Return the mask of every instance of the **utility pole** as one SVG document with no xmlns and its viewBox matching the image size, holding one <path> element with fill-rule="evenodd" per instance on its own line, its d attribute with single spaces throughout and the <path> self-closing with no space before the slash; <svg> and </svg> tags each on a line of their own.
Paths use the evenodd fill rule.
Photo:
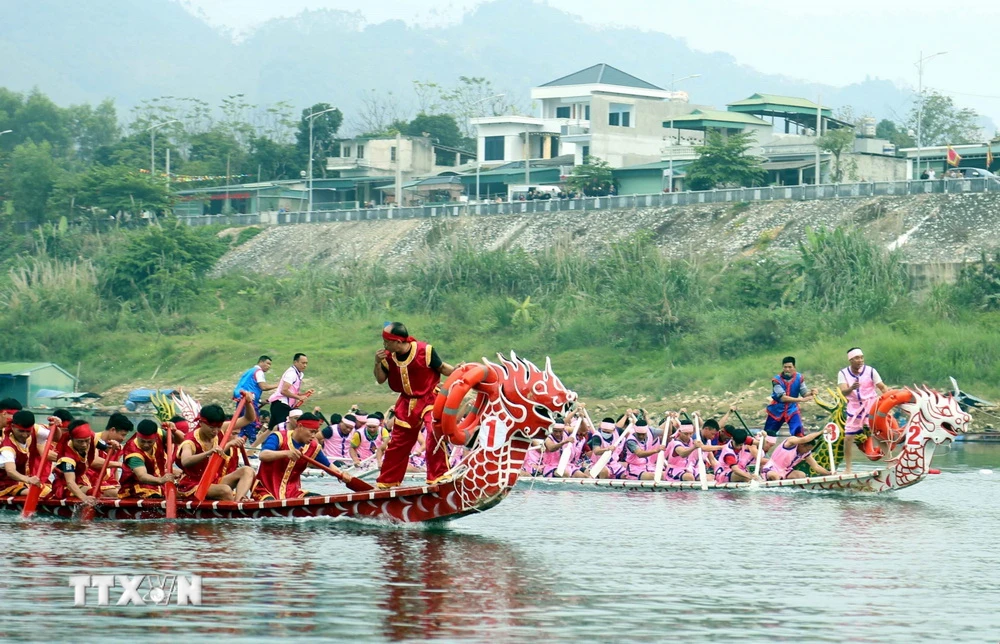
<svg viewBox="0 0 1000 644">
<path fill-rule="evenodd" d="M 922 152 L 922 113 L 924 104 L 922 84 L 923 68 L 923 63 L 933 58 L 948 53 L 944 51 L 925 57 L 924 57 L 921 49 L 919 58 L 916 64 L 918 71 L 918 112 L 917 135 L 917 158 L 916 177 L 919 178 Z"/>
<path fill-rule="evenodd" d="M 822 129 L 822 97 L 821 93 L 818 97 L 816 123 L 816 138 L 815 161 L 815 179 L 814 184 L 818 186 L 820 183 L 821 168 L 820 167 L 820 155 L 819 138 L 821 137 Z"/>
<path fill-rule="evenodd" d="M 402 207 L 402 177 L 401 160 L 402 156 L 401 145 L 401 132 L 397 131 L 396 137 L 395 170 L 395 197 L 396 207 L 398 208 Z"/>
</svg>

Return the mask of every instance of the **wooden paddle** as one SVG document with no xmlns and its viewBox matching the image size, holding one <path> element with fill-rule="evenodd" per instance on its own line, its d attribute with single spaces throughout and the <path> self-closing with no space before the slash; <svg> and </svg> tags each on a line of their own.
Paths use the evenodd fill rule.
<svg viewBox="0 0 1000 644">
<path fill-rule="evenodd" d="M 164 485 L 164 495 L 166 503 L 166 518 L 171 519 L 175 519 L 177 510 L 176 489 L 176 484 L 172 481 L 167 481 Z M 166 445 L 165 474 L 173 474 L 174 456 L 173 434 L 174 428 L 173 423 L 166 423 Z"/>
<path fill-rule="evenodd" d="M 351 490 L 357 492 L 367 492 L 372 491 L 376 488 L 356 477 L 349 477 L 333 469 L 326 466 L 303 453 L 300 457 L 310 464 L 342 481 Z"/>
<path fill-rule="evenodd" d="M 571 436 L 572 440 L 563 447 L 556 473 L 556 477 L 563 477 L 572 455 L 575 440 L 576 440 L 579 430 L 582 425 L 582 418 L 575 418 L 573 426 L 573 432 Z"/>
<path fill-rule="evenodd" d="M 663 473 L 665 468 L 666 458 L 666 449 L 658 453 L 654 473 L 654 483 L 659 484 L 662 480 Z M 666 447 L 671 437 L 668 436 L 672 422 L 672 418 L 668 415 L 663 431 L 661 440 L 664 448 Z"/>
<path fill-rule="evenodd" d="M 755 478 L 750 481 L 750 488 L 755 489 L 760 486 L 761 482 L 759 479 L 763 454 L 765 450 L 767 436 L 765 432 L 761 431 L 756 435 L 759 440 L 759 444 L 757 447 L 757 453 L 755 461 L 755 465 L 754 474 Z"/>
<path fill-rule="evenodd" d="M 112 456 L 120 450 L 109 447 L 107 451 L 104 463 L 96 480 L 91 486 L 88 494 L 96 499 L 100 498 L 101 491 L 100 487 L 108 469 Z M 92 505 L 84 505 L 81 512 L 81 520 L 87 522 L 92 521 L 95 515 L 95 507 Z"/>
<path fill-rule="evenodd" d="M 35 512 L 45 479 L 48 473 L 48 455 L 51 448 L 56 433 L 61 423 L 61 419 L 54 417 L 49 417 L 49 433 L 41 457 L 35 469 L 33 476 L 39 480 L 38 484 L 30 486 L 22 511 L 22 516 L 25 518 L 31 518 Z"/>
<path fill-rule="evenodd" d="M 704 491 L 708 489 L 708 483 L 703 450 L 699 447 L 698 454 L 697 469 L 699 476 L 701 489 Z M 699 414 L 695 411 L 692 421 L 694 428 L 695 437 L 697 441 L 701 442 L 701 419 Z"/>
<path fill-rule="evenodd" d="M 219 454 L 213 453 L 209 459 L 199 483 L 198 487 L 195 492 L 195 497 L 199 502 L 203 502 L 207 496 L 210 487 L 214 482 L 223 463 L 223 457 Z M 234 430 L 236 422 L 243 410 L 246 401 L 246 397 L 242 397 L 224 435 L 219 441 L 218 446 L 224 449 L 230 438 Z"/>
</svg>

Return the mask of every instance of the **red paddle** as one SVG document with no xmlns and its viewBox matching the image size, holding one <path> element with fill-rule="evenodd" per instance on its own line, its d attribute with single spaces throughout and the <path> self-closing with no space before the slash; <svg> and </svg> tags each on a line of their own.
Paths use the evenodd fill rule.
<svg viewBox="0 0 1000 644">
<path fill-rule="evenodd" d="M 105 458 L 104 463 L 96 480 L 92 485 L 89 491 L 89 496 L 99 499 L 101 491 L 100 487 L 108 469 L 112 456 L 119 451 L 109 447 Z M 82 521 L 89 521 L 93 520 L 95 513 L 95 507 L 91 505 L 84 505 L 81 514 Z"/>
<path fill-rule="evenodd" d="M 42 455 L 35 469 L 34 476 L 39 479 L 39 484 L 30 486 L 22 511 L 23 518 L 30 518 L 35 512 L 42 488 L 43 482 L 48 473 L 48 455 L 61 420 L 51 416 L 50 421 L 49 432 Z"/>
<path fill-rule="evenodd" d="M 213 483 L 224 460 L 220 454 L 213 453 L 208 462 L 205 468 L 197 489 L 195 493 L 195 497 L 199 502 L 203 502 L 207 496 L 209 488 Z M 246 402 L 246 398 L 242 396 L 234 414 L 224 435 L 219 441 L 218 445 L 223 449 L 229 440 L 234 430 L 237 419 L 239 418 Z"/>
<path fill-rule="evenodd" d="M 171 519 L 175 519 L 177 510 L 176 489 L 176 484 L 172 481 L 167 481 L 164 485 L 164 494 L 166 502 L 166 518 Z M 170 475 L 173 473 L 174 455 L 173 435 L 174 427 L 173 423 L 167 423 L 166 430 L 167 428 L 166 449 L 167 451 L 165 464 L 166 474 Z"/>
<path fill-rule="evenodd" d="M 302 453 L 301 458 L 312 465 L 333 476 L 344 482 L 347 487 L 353 491 L 358 492 L 368 492 L 374 490 L 374 487 L 359 478 L 353 477 L 349 478 L 341 473 L 326 466 L 306 455 Z"/>
</svg>

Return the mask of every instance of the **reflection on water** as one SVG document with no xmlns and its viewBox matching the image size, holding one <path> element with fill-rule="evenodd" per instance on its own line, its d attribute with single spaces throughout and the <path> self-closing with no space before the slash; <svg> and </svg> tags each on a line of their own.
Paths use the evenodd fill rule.
<svg viewBox="0 0 1000 644">
<path fill-rule="evenodd" d="M 966 445 L 943 453 L 935 462 L 945 473 L 898 495 L 874 497 L 781 490 L 710 493 L 533 489 L 519 488 L 497 509 L 435 529 L 322 519 L 184 523 L 28 521 L 0 514 L 0 551 L 4 552 L 6 583 L 0 585 L 5 637 L 39 640 L 72 640 L 106 637 L 172 639 L 327 638 L 356 641 L 668 640 L 899 641 L 989 641 L 1000 631 L 997 557 L 987 539 L 1000 531 L 1000 475 L 981 475 L 980 469 L 997 468 L 1000 446 Z M 202 607 L 97 606 L 93 589 L 88 607 L 74 607 L 70 575 L 146 573 L 197 574 L 204 576 Z"/>
</svg>

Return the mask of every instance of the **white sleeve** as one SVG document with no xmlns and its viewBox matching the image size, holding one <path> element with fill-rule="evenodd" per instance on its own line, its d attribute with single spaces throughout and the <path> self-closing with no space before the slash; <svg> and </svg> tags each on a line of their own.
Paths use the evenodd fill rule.
<svg viewBox="0 0 1000 644">
<path fill-rule="evenodd" d="M 872 376 L 874 384 L 879 385 L 877 384 L 882 384 L 882 380 L 878 372 L 873 367 L 872 372 Z"/>
<path fill-rule="evenodd" d="M 50 430 L 46 427 L 40 426 L 36 428 L 36 434 L 37 442 L 43 444 L 49 436 Z"/>
<path fill-rule="evenodd" d="M 847 384 L 846 377 L 843 369 L 838 372 L 838 381 L 837 379 L 838 384 Z"/>
<path fill-rule="evenodd" d="M 0 450 L 0 468 L 7 463 L 11 463 L 15 462 L 15 455 L 11 449 Z"/>
<path fill-rule="evenodd" d="M 263 371 L 264 370 L 257 370 L 255 374 L 255 381 L 258 383 L 264 383 L 265 381 L 265 375 Z"/>
</svg>

